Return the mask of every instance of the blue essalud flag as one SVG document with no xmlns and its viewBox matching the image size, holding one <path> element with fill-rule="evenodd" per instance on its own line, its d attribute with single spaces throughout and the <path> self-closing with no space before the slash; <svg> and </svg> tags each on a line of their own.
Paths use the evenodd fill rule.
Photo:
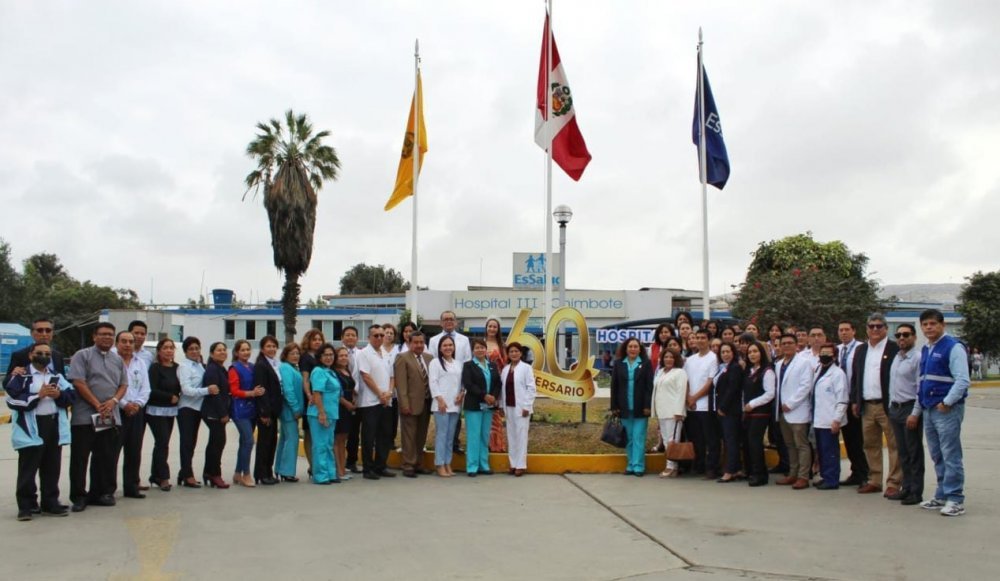
<svg viewBox="0 0 1000 581">
<path fill-rule="evenodd" d="M 721 126 L 720 118 L 709 83 L 707 73 L 702 65 L 703 77 L 703 84 L 705 91 L 705 115 L 706 139 L 707 183 L 712 185 L 722 190 L 730 177 L 730 166 Z M 696 88 L 696 94 L 692 134 L 695 146 L 700 146 L 700 111 L 701 97 Z M 701 161 L 700 150 L 699 152 L 699 171 Z"/>
</svg>

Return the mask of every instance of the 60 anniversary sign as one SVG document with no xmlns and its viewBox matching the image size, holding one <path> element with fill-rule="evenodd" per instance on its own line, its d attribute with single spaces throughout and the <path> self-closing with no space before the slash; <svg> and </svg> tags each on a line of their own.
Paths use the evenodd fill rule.
<svg viewBox="0 0 1000 581">
<path fill-rule="evenodd" d="M 595 387 L 593 379 L 597 373 L 594 365 L 595 357 L 587 355 L 585 360 L 579 361 L 574 369 L 566 370 L 560 367 L 557 356 L 558 330 L 561 322 L 571 323 L 577 329 L 580 340 L 580 354 L 589 354 L 589 332 L 583 315 L 576 309 L 569 307 L 562 307 L 555 311 L 546 326 L 544 350 L 540 341 L 533 335 L 524 331 L 532 310 L 527 308 L 521 310 L 507 338 L 507 342 L 518 342 L 536 354 L 533 364 L 534 374 L 538 393 L 558 400 L 579 403 L 587 402 L 595 396 Z"/>
</svg>

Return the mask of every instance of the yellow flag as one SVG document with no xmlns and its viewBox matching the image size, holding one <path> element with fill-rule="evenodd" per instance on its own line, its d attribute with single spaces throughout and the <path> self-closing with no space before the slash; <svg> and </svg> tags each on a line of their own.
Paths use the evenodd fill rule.
<svg viewBox="0 0 1000 581">
<path fill-rule="evenodd" d="M 426 126 L 424 121 L 423 110 L 422 81 L 418 72 L 417 79 L 417 88 L 411 106 L 394 189 L 384 208 L 385 211 L 389 211 L 405 199 L 413 194 L 414 146 L 415 141 L 419 143 L 418 173 L 422 168 L 424 156 L 428 149 L 427 144 Z M 419 120 L 419 135 L 415 140 L 415 132 L 414 121 L 415 109 Z"/>
</svg>

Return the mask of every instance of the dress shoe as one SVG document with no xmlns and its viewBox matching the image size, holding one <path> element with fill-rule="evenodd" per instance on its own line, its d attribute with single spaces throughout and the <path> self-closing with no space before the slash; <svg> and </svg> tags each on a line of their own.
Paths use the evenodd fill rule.
<svg viewBox="0 0 1000 581">
<path fill-rule="evenodd" d="M 162 491 L 166 492 L 171 490 L 172 486 L 169 481 L 169 479 L 165 479 L 160 481 L 155 481 L 157 480 L 150 478 L 150 485 L 158 488 Z"/>
<path fill-rule="evenodd" d="M 492 475 L 495 473 L 491 470 L 482 470 L 478 472 L 478 473 L 482 475 Z"/>
<path fill-rule="evenodd" d="M 724 475 L 724 476 L 717 479 L 716 482 L 719 483 L 729 483 L 734 482 L 736 481 L 736 477 L 732 475 Z"/>
<path fill-rule="evenodd" d="M 30 507 L 30 511 L 34 514 L 40 514 L 41 510 L 40 506 L 36 505 L 34 505 Z"/>
<path fill-rule="evenodd" d="M 777 466 L 769 470 L 769 474 L 785 474 L 787 475 L 789 471 L 787 467 Z"/>
<path fill-rule="evenodd" d="M 839 485 L 831 484 L 825 482 L 821 482 L 815 485 L 815 489 L 820 490 L 837 490 L 839 487 Z"/>
<path fill-rule="evenodd" d="M 764 486 L 768 484 L 768 479 L 757 479 L 752 477 L 748 479 L 748 486 L 755 487 Z"/>
<path fill-rule="evenodd" d="M 261 479 L 257 481 L 258 484 L 265 485 L 269 486 L 278 484 L 278 480 L 272 477 L 267 477 Z"/>
<path fill-rule="evenodd" d="M 204 478 L 210 488 L 215 488 L 222 489 L 226 489 L 230 488 L 230 484 L 226 483 L 220 476 L 209 476 Z"/>
<path fill-rule="evenodd" d="M 920 504 L 922 502 L 922 498 L 919 496 L 911 495 L 904 498 L 900 503 L 907 506 Z"/>
<path fill-rule="evenodd" d="M 103 495 L 95 499 L 87 501 L 87 504 L 90 505 L 105 507 L 112 507 L 116 505 L 116 501 L 112 495 Z"/>
<path fill-rule="evenodd" d="M 508 473 L 510 475 L 515 475 L 515 471 L 517 471 L 513 468 L 509 468 Z"/>
<path fill-rule="evenodd" d="M 523 476 L 526 472 L 526 470 L 524 469 L 515 469 L 514 474 L 515 477 L 519 477 Z"/>
<path fill-rule="evenodd" d="M 848 478 L 839 482 L 839 486 L 860 486 L 864 483 L 863 479 L 853 474 Z"/>
<path fill-rule="evenodd" d="M 129 498 L 138 499 L 142 499 L 146 498 L 146 495 L 138 491 L 131 491 L 123 493 L 123 496 Z"/>
<path fill-rule="evenodd" d="M 364 479 L 373 480 L 380 480 L 380 476 L 379 475 L 372 472 L 365 472 L 363 473 L 363 477 Z"/>
<path fill-rule="evenodd" d="M 802 478 L 798 478 L 792 486 L 792 489 L 799 490 L 809 488 L 809 484 L 808 480 Z"/>
<path fill-rule="evenodd" d="M 287 476 L 281 475 L 280 478 L 281 482 L 295 483 L 299 482 L 299 478 L 292 476 Z"/>
<path fill-rule="evenodd" d="M 883 495 L 886 498 L 890 500 L 901 500 L 909 494 L 899 489 L 892 487 L 888 487 Z"/>
<path fill-rule="evenodd" d="M 631 470 L 625 470 L 622 475 L 629 476 L 633 475 L 633 471 Z"/>
<path fill-rule="evenodd" d="M 476 477 L 477 475 L 477 473 L 475 472 L 467 472 L 467 476 L 470 477 Z"/>
<path fill-rule="evenodd" d="M 797 481 L 796 477 L 788 476 L 778 480 L 774 484 L 781 485 L 793 485 Z"/>
<path fill-rule="evenodd" d="M 434 473 L 434 471 L 432 470 L 420 467 L 415 469 L 415 472 L 420 475 L 429 475 Z"/>
<path fill-rule="evenodd" d="M 87 508 L 87 504 L 85 500 L 79 500 L 72 503 L 71 511 L 75 513 L 83 512 Z"/>
<path fill-rule="evenodd" d="M 346 469 L 353 473 L 362 473 L 362 470 L 355 464 L 351 464 L 346 466 Z"/>
<path fill-rule="evenodd" d="M 878 486 L 871 483 L 867 483 L 858 488 L 857 492 L 860 494 L 869 494 L 881 492 L 882 488 Z"/>
<path fill-rule="evenodd" d="M 379 477 L 388 478 L 392 478 L 396 477 L 396 474 L 392 472 L 387 469 L 382 470 L 378 472 Z"/>
<path fill-rule="evenodd" d="M 638 477 L 642 477 L 646 474 L 645 473 L 644 471 L 634 471 L 633 474 L 634 476 Z"/>
<path fill-rule="evenodd" d="M 415 478 L 417 477 L 417 473 L 413 470 L 404 470 L 402 473 L 404 477 L 411 478 Z"/>
<path fill-rule="evenodd" d="M 26 509 L 21 509 L 18 511 L 17 518 L 18 521 L 32 521 L 32 510 L 29 508 Z"/>
<path fill-rule="evenodd" d="M 63 517 L 69 515 L 69 507 L 65 505 L 60 504 L 40 511 L 41 515 Z"/>
<path fill-rule="evenodd" d="M 201 484 L 192 477 L 189 477 L 185 479 L 178 479 L 178 485 L 182 487 L 195 488 L 201 488 Z"/>
</svg>

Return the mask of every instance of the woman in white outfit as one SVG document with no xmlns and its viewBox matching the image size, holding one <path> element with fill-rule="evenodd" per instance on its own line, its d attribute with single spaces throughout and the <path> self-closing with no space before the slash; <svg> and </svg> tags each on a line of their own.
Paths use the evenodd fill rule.
<svg viewBox="0 0 1000 581">
<path fill-rule="evenodd" d="M 507 424 L 506 428 L 507 434 L 510 473 L 520 478 L 526 471 L 526 462 L 529 426 L 536 392 L 536 387 L 531 365 L 520 360 L 524 350 L 518 342 L 507 344 L 506 349 L 509 362 L 503 369 L 501 373 L 502 386 L 501 397 Z"/>
<path fill-rule="evenodd" d="M 686 414 L 686 399 L 688 392 L 688 378 L 683 368 L 684 364 L 683 357 L 676 348 L 668 348 L 661 351 L 657 371 L 654 377 L 651 414 L 658 419 L 659 428 L 664 450 L 680 433 L 682 424 Z M 676 462 L 666 459 L 666 469 L 659 475 L 664 478 L 675 477 L 679 475 Z"/>
<path fill-rule="evenodd" d="M 454 476 L 451 465 L 453 453 L 453 445 L 463 398 L 461 384 L 462 364 L 455 360 L 455 341 L 446 335 L 439 343 L 437 356 L 429 364 L 429 387 L 432 400 L 432 408 L 435 421 L 435 463 L 438 476 L 445 477 Z"/>
</svg>

